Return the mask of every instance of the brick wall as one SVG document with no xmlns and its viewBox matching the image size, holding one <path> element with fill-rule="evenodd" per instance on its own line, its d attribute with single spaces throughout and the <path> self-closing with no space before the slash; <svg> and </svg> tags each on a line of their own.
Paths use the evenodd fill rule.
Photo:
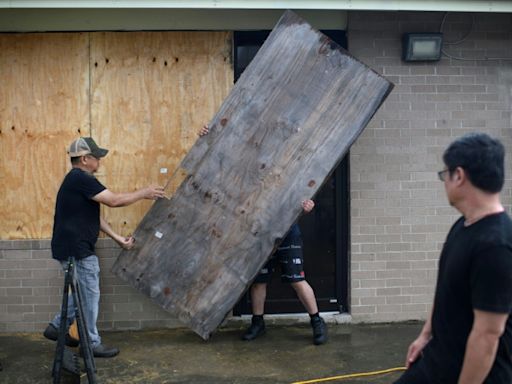
<svg viewBox="0 0 512 384">
<path fill-rule="evenodd" d="M 401 33 L 406 32 L 438 32 L 444 13 L 384 12 L 350 12 L 348 20 L 348 35 L 349 49 L 352 54 L 395 83 L 395 88 L 351 150 L 351 308 L 354 321 L 393 321 L 425 318 L 431 306 L 436 278 L 439 252 L 447 232 L 458 215 L 447 203 L 442 185 L 435 172 L 443 168 L 441 156 L 444 149 L 454 138 L 471 131 L 483 131 L 502 139 L 507 148 L 511 149 L 511 126 L 512 61 L 476 61 L 485 57 L 512 57 L 512 14 L 474 14 L 474 23 L 471 28 L 471 14 L 448 14 L 443 28 L 445 41 L 456 41 L 472 30 L 463 43 L 445 48 L 453 55 L 475 60 L 463 61 L 444 57 L 437 63 L 405 63 L 401 61 Z M 507 160 L 508 179 L 503 195 L 503 201 L 510 213 L 511 195 L 510 171 L 512 163 L 510 154 Z"/>
<path fill-rule="evenodd" d="M 31 240 L 26 241 L 0 241 L 0 332 L 42 331 L 60 308 L 62 298 L 63 276 L 60 264 L 52 259 L 49 240 Z M 160 307 L 109 272 L 120 250 L 114 242 L 108 239 L 99 239 L 97 246 L 97 252 L 100 260 L 101 292 L 100 311 L 98 321 L 98 327 L 103 330 L 110 329 L 131 329 L 169 327 L 177 326 L 179 322 Z"/>
<path fill-rule="evenodd" d="M 439 251 L 447 231 L 458 214 L 446 203 L 442 184 L 437 179 L 436 172 L 442 168 L 441 153 L 452 139 L 469 131 L 480 130 L 501 138 L 510 150 L 511 142 L 512 61 L 461 61 L 444 57 L 440 62 L 428 64 L 405 64 L 400 59 L 401 51 L 400 38 L 402 32 L 438 31 L 443 13 L 351 12 L 349 16 L 348 29 L 349 48 L 351 53 L 394 82 L 395 89 L 351 150 L 351 309 L 354 321 L 393 321 L 425 318 L 432 301 Z M 0 331 L 41 331 L 60 307 L 63 279 L 59 264 L 51 259 L 48 240 L 0 241 Z M 130 329 L 175 326 L 179 323 L 158 306 L 109 273 L 119 249 L 109 240 L 102 239 L 97 246 L 100 258 L 102 293 L 99 322 L 100 329 Z M 471 33 L 463 43 L 450 50 L 453 54 L 475 59 L 490 56 L 512 57 L 512 14 L 476 14 Z M 450 14 L 445 24 L 446 39 L 456 40 L 470 28 L 469 14 Z M 512 196 L 510 176 L 502 196 L 508 210 Z M 507 160 L 507 172 L 512 171 L 512 153 Z"/>
</svg>

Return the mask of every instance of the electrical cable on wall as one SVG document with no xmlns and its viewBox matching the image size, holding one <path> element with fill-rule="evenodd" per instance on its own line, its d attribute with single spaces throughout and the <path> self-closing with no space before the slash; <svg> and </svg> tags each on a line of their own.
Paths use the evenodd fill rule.
<svg viewBox="0 0 512 384">
<path fill-rule="evenodd" d="M 485 57 L 480 59 L 476 58 L 472 59 L 473 58 L 466 58 L 458 56 L 455 56 L 445 51 L 445 49 L 441 48 L 442 54 L 449 58 L 456 60 L 467 61 L 483 61 L 506 60 L 512 60 L 512 57 Z M 468 31 L 463 37 L 458 40 L 451 42 L 443 42 L 443 44 L 448 45 L 457 45 L 465 41 L 472 32 L 474 25 L 474 16 L 475 15 L 471 14 L 471 23 Z M 441 22 L 439 30 L 440 33 L 443 33 L 443 28 L 449 12 L 445 12 L 445 13 Z"/>
</svg>

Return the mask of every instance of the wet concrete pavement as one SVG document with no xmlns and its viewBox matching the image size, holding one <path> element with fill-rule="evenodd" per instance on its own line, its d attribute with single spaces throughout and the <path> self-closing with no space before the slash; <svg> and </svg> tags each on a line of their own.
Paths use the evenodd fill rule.
<svg viewBox="0 0 512 384">
<path fill-rule="evenodd" d="M 321 346 L 313 346 L 310 326 L 306 325 L 268 325 L 266 334 L 251 342 L 239 340 L 245 324 L 239 323 L 225 326 L 215 333 L 209 341 L 204 341 L 189 329 L 172 329 L 144 331 L 102 332 L 104 344 L 120 347 L 121 353 L 113 359 L 96 359 L 98 383 L 196 383 L 201 384 L 232 383 L 257 384 L 290 383 L 354 373 L 373 371 L 402 366 L 407 346 L 417 336 L 422 324 L 418 323 L 368 324 L 355 325 L 345 324 L 329 324 L 329 342 Z M 47 340 L 40 334 L 0 334 L 0 361 L 4 367 L 0 374 L 0 383 L 51 383 L 51 370 L 56 343 Z M 384 375 L 332 381 L 327 383 L 392 383 L 401 373 L 390 373 Z M 65 374 L 61 383 L 78 382 Z M 84 375 L 80 382 L 88 383 Z"/>
</svg>

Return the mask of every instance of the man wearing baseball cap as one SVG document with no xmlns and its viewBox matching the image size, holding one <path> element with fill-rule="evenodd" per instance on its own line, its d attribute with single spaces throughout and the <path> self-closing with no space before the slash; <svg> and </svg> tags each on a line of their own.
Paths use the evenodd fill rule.
<svg viewBox="0 0 512 384">
<path fill-rule="evenodd" d="M 83 156 L 89 154 L 97 158 L 101 158 L 107 155 L 108 151 L 107 149 L 99 148 L 95 142 L 91 137 L 81 137 L 70 144 L 69 155 L 71 158 Z"/>
<path fill-rule="evenodd" d="M 125 249 L 133 248 L 134 242 L 133 237 L 124 237 L 116 233 L 104 219 L 100 217 L 100 204 L 104 204 L 110 207 L 120 207 L 129 205 L 143 199 L 155 200 L 164 197 L 164 191 L 162 187 L 151 186 L 131 192 L 121 193 L 112 192 L 100 183 L 93 174 L 99 169 L 101 158 L 107 155 L 108 150 L 99 147 L 91 137 L 81 137 L 71 143 L 69 150 L 69 155 L 71 159 L 72 169 L 65 177 L 58 192 L 56 202 L 52 240 L 51 244 L 53 258 L 61 262 L 63 269 L 67 267 L 69 257 L 75 257 L 75 268 L 82 295 L 84 315 L 93 352 L 95 357 L 113 357 L 119 353 L 118 349 L 105 346 L 101 341 L 96 325 L 98 314 L 100 293 L 99 288 L 99 265 L 95 250 L 95 246 L 100 230 L 104 232 Z M 51 340 L 57 340 L 61 320 L 59 312 L 50 323 L 44 332 L 44 336 Z M 71 295 L 69 299 L 67 327 L 73 322 L 75 311 Z M 74 340 L 66 336 L 66 343 L 72 346 Z"/>
</svg>

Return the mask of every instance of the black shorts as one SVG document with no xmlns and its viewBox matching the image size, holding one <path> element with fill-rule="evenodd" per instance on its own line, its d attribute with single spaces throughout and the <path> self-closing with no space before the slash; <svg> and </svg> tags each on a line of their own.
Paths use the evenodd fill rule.
<svg viewBox="0 0 512 384">
<path fill-rule="evenodd" d="M 254 282 L 257 283 L 269 283 L 274 269 L 275 262 L 279 262 L 281 270 L 281 281 L 289 283 L 303 281 L 305 280 L 305 276 L 303 268 L 303 262 L 302 241 L 301 236 L 287 236 L 267 263 L 260 271 Z"/>
</svg>

